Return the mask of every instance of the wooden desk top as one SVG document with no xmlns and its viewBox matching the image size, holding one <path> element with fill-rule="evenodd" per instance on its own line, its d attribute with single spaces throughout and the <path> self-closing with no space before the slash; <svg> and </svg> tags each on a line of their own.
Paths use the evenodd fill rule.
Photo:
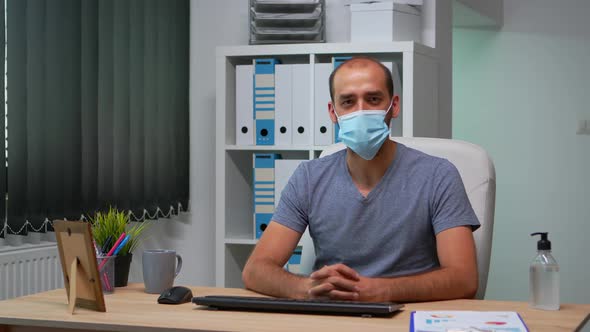
<svg viewBox="0 0 590 332">
<path fill-rule="evenodd" d="M 469 310 L 492 311 L 515 311 L 519 313 L 531 331 L 573 331 L 590 311 L 590 304 L 562 304 L 560 311 L 546 311 L 530 309 L 527 303 L 519 302 L 476 300 L 458 300 L 407 304 L 402 312 L 390 318 L 372 318 L 314 315 L 206 310 L 191 303 L 179 305 L 160 305 L 156 302 L 158 295 L 144 293 L 143 284 L 133 284 L 125 288 L 117 288 L 114 294 L 105 295 L 107 312 L 103 313 L 77 308 L 73 316 L 68 313 L 65 289 L 60 289 L 0 302 L 0 332 L 18 330 L 15 326 L 45 327 L 115 331 L 180 331 L 184 330 L 213 331 L 362 331 L 408 331 L 410 312 L 416 310 Z M 192 287 L 194 296 L 217 295 L 253 295 L 254 293 L 241 289 L 230 289 L 199 287 Z"/>
</svg>

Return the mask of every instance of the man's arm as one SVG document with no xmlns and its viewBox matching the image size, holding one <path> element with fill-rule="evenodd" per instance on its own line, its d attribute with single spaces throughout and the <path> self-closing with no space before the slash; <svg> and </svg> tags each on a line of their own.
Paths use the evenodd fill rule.
<svg viewBox="0 0 590 332">
<path fill-rule="evenodd" d="M 437 247 L 440 269 L 413 276 L 402 277 L 385 280 L 386 288 L 389 294 L 389 298 L 395 301 L 428 301 L 461 298 L 473 298 L 477 292 L 478 282 L 478 277 L 475 247 L 471 227 L 462 226 L 448 229 L 441 232 L 436 236 Z M 367 290 L 367 295 L 371 295 L 371 291 Z M 361 299 L 363 290 L 361 285 Z"/>
<path fill-rule="evenodd" d="M 341 264 L 334 265 L 326 277 L 314 280 L 308 277 L 298 276 L 286 271 L 283 267 L 292 254 L 302 234 L 276 222 L 271 222 L 266 229 L 244 267 L 242 278 L 246 288 L 265 294 L 277 297 L 298 298 L 328 297 L 330 292 L 338 293 L 341 299 L 358 299 L 358 289 L 355 284 L 361 280 L 354 270 Z"/>
<path fill-rule="evenodd" d="M 284 270 L 283 266 L 288 260 L 292 254 L 301 236 L 301 234 L 291 229 L 276 222 L 271 222 L 266 229 L 255 247 L 245 266 L 242 274 L 242 278 L 246 288 L 262 293 L 278 297 L 302 298 L 306 297 L 308 287 L 307 284 L 311 282 L 308 278 L 297 276 Z"/>
<path fill-rule="evenodd" d="M 436 236 L 437 248 L 440 268 L 432 271 L 410 276 L 386 278 L 372 278 L 360 277 L 360 281 L 356 283 L 358 291 L 358 301 L 387 301 L 404 302 L 442 300 L 460 298 L 473 298 L 477 290 L 478 284 L 478 276 L 474 241 L 470 227 L 461 226 L 448 229 L 441 232 Z M 328 266 L 315 272 L 310 276 L 314 280 L 325 279 L 328 275 L 333 275 L 332 266 Z M 328 293 L 331 298 L 338 299 L 351 299 L 351 291 L 336 289 Z"/>
</svg>

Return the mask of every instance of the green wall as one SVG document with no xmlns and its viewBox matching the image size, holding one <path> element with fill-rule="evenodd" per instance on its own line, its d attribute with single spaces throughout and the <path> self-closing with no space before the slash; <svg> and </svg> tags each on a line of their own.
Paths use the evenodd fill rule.
<svg viewBox="0 0 590 332">
<path fill-rule="evenodd" d="M 486 299 L 528 300 L 528 267 L 536 252 L 536 240 L 528 235 L 536 231 L 548 231 L 553 245 L 553 252 L 560 266 L 562 302 L 590 303 L 590 261 L 588 257 L 590 242 L 590 135 L 576 135 L 578 119 L 590 119 L 590 25 L 586 24 L 590 11 L 590 6 L 579 1 L 571 1 L 582 5 L 557 7 L 549 1 L 504 1 L 505 21 L 501 30 L 479 29 L 453 29 L 453 137 L 475 143 L 484 147 L 494 160 L 497 176 L 496 209 L 491 266 Z"/>
</svg>

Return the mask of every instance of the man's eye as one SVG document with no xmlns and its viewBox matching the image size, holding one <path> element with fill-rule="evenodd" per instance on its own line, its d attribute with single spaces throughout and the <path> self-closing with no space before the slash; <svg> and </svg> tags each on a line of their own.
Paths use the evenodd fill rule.
<svg viewBox="0 0 590 332">
<path fill-rule="evenodd" d="M 369 100 L 369 102 L 373 104 L 377 104 L 381 102 L 381 99 L 378 97 L 370 97 Z"/>
<path fill-rule="evenodd" d="M 352 101 L 350 100 L 345 100 L 341 102 L 341 105 L 344 106 L 348 106 L 352 104 Z"/>
</svg>

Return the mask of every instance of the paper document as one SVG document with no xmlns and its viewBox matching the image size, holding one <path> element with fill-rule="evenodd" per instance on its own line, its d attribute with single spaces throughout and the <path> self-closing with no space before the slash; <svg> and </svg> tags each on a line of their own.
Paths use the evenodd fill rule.
<svg viewBox="0 0 590 332">
<path fill-rule="evenodd" d="M 410 331 L 420 332 L 436 332 L 440 331 L 451 332 L 464 332 L 524 332 L 529 331 L 520 316 L 515 312 L 470 311 L 414 311 L 411 316 L 410 325 Z"/>
</svg>

